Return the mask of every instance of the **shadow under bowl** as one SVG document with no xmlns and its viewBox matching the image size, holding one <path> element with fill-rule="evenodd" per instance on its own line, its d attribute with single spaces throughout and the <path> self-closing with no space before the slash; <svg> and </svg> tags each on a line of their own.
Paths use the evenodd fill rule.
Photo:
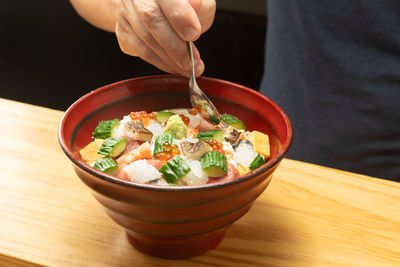
<svg viewBox="0 0 400 267">
<path fill-rule="evenodd" d="M 212 78 L 199 78 L 198 83 L 220 112 L 234 115 L 240 118 L 250 130 L 257 130 L 268 134 L 270 138 L 271 156 L 267 163 L 255 170 L 233 181 L 196 186 L 178 187 L 165 187 L 127 182 L 101 172 L 87 165 L 80 159 L 79 150 L 91 141 L 91 134 L 99 121 L 123 117 L 133 111 L 145 110 L 149 112 L 165 109 L 190 107 L 188 92 L 188 79 L 180 76 L 162 75 L 130 79 L 102 87 L 85 95 L 78 100 L 66 111 L 59 124 L 58 139 L 63 150 L 72 163 L 73 168 L 78 176 L 91 190 L 93 195 L 103 206 L 107 214 L 118 224 L 125 228 L 130 242 L 138 250 L 151 255 L 166 258 L 186 258 L 201 255 L 219 244 L 230 225 L 246 213 L 260 194 L 266 189 L 271 180 L 271 176 L 290 148 L 292 137 L 292 128 L 289 120 L 281 108 L 269 99 L 254 90 L 234 83 Z"/>
</svg>

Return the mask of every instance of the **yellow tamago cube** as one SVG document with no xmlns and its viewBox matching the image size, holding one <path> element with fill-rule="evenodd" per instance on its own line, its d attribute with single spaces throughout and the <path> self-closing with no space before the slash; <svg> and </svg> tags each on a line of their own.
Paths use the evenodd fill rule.
<svg viewBox="0 0 400 267">
<path fill-rule="evenodd" d="M 82 160 L 84 160 L 89 165 L 95 162 L 99 159 L 105 157 L 104 155 L 98 154 L 98 152 L 104 140 L 102 139 L 96 139 L 78 152 L 80 153 Z"/>
<path fill-rule="evenodd" d="M 250 170 L 250 169 L 243 166 L 239 164 L 238 164 L 237 168 L 239 172 L 240 177 L 241 176 L 251 171 Z"/>
<path fill-rule="evenodd" d="M 270 149 L 269 136 L 265 134 L 258 131 L 252 131 L 246 138 L 247 140 L 251 142 L 254 148 L 257 153 L 262 155 L 267 160 L 270 156 Z"/>
</svg>

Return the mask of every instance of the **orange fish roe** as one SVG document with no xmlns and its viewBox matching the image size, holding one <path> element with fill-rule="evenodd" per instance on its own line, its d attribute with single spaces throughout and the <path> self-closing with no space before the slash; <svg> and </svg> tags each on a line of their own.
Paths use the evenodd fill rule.
<svg viewBox="0 0 400 267">
<path fill-rule="evenodd" d="M 223 145 L 222 143 L 215 140 L 211 140 L 208 139 L 204 140 L 205 141 L 211 146 L 212 150 L 219 152 L 223 154 L 225 154 L 225 151 L 223 149 Z"/>
<path fill-rule="evenodd" d="M 152 114 L 155 112 L 150 113 L 150 114 L 145 111 L 140 111 L 136 112 L 131 112 L 130 114 L 130 118 L 133 120 L 141 120 L 143 124 L 146 128 L 147 125 L 148 127 L 149 119 L 153 119 L 155 114 Z"/>
<path fill-rule="evenodd" d="M 167 142 L 163 144 L 163 147 L 164 151 L 157 154 L 156 153 L 155 159 L 161 160 L 163 161 L 167 161 L 175 157 L 175 156 L 181 154 L 177 145 L 172 145 Z"/>
<path fill-rule="evenodd" d="M 189 113 L 193 116 L 197 115 L 198 114 L 198 110 L 196 108 L 192 108 L 192 110 L 191 108 Z"/>
<path fill-rule="evenodd" d="M 186 124 L 184 125 L 188 125 L 190 123 L 190 119 L 182 114 L 180 115 L 179 115 L 184 123 Z"/>
</svg>

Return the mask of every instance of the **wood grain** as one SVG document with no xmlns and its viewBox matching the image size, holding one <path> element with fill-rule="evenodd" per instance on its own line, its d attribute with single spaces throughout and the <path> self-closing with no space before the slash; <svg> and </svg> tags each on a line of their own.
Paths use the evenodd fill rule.
<svg viewBox="0 0 400 267">
<path fill-rule="evenodd" d="M 7 266 L 168 266 L 239 266 L 400 266 L 400 184 L 392 182 L 286 159 L 281 164 L 275 174 L 270 185 L 257 201 L 248 214 L 238 221 L 229 229 L 223 242 L 215 249 L 202 256 L 186 260 L 164 260 L 140 253 L 130 246 L 122 229 L 108 218 L 85 186 L 76 176 L 69 161 L 63 153 L 57 141 L 57 128 L 62 112 L 7 100 L 0 98 L 0 228 L 0 266 Z"/>
</svg>

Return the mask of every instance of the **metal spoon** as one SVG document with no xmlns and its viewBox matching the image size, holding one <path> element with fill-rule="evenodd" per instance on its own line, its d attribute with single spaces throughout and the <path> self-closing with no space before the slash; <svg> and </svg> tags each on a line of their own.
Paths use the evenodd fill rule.
<svg viewBox="0 0 400 267">
<path fill-rule="evenodd" d="M 191 102 L 193 107 L 198 110 L 201 115 L 207 120 L 214 124 L 218 124 L 220 120 L 220 115 L 218 111 L 214 105 L 209 99 L 202 91 L 199 87 L 196 81 L 195 75 L 194 64 L 194 60 L 192 48 L 192 42 L 187 42 L 187 46 L 189 51 L 190 59 L 190 65 L 189 88 L 189 94 Z"/>
</svg>

